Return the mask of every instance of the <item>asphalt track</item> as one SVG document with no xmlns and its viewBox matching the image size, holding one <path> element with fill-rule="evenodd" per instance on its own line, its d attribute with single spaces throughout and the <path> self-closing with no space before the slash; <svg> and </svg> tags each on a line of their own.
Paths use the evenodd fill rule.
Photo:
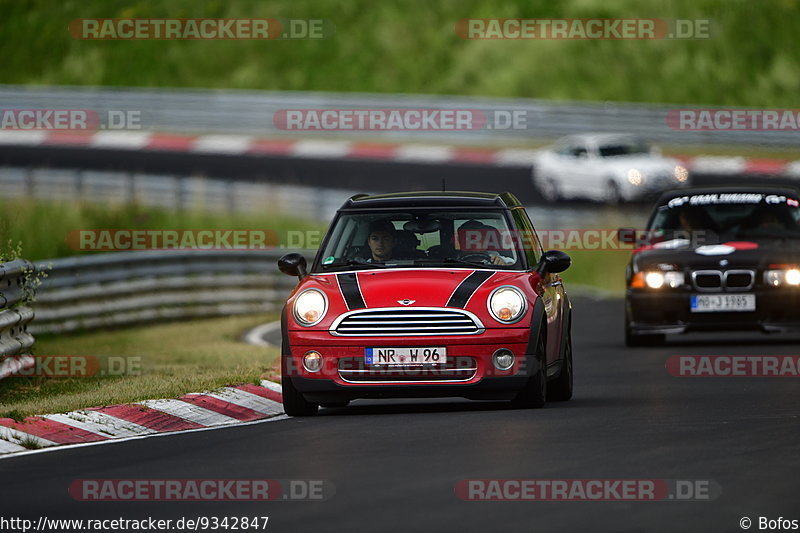
<svg viewBox="0 0 800 533">
<path fill-rule="evenodd" d="M 742 334 L 682 337 L 658 348 L 627 349 L 622 340 L 622 301 L 574 298 L 575 397 L 571 402 L 547 405 L 543 410 L 511 410 L 498 403 L 453 400 L 425 401 L 357 402 L 347 409 L 325 409 L 316 418 L 292 419 L 240 427 L 62 450 L 0 460 L 0 517 L 125 518 L 200 516 L 270 516 L 267 532 L 314 531 L 359 532 L 385 531 L 566 532 L 742 531 L 738 523 L 745 515 L 753 520 L 752 530 L 758 530 L 758 517 L 800 519 L 800 453 L 798 380 L 789 378 L 673 378 L 664 370 L 667 357 L 676 354 L 797 354 L 799 337 Z M 225 478 L 324 479 L 335 485 L 335 496 L 324 501 L 170 503 L 158 502 L 77 502 L 66 491 L 75 479 Z M 473 478 L 599 479 L 713 479 L 722 490 L 716 499 L 703 501 L 615 502 L 468 502 L 455 498 L 455 482 Z"/>
</svg>

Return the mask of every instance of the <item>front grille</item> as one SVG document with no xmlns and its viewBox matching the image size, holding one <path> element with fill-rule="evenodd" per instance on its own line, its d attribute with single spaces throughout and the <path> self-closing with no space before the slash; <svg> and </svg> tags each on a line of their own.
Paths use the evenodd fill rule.
<svg viewBox="0 0 800 533">
<path fill-rule="evenodd" d="M 754 270 L 730 270 L 726 271 L 710 270 L 699 270 L 691 273 L 695 288 L 701 291 L 713 291 L 726 290 L 735 291 L 748 290 L 754 285 Z"/>
<path fill-rule="evenodd" d="M 721 272 L 715 271 L 698 271 L 693 273 L 693 277 L 695 285 L 698 289 L 717 289 L 722 287 L 722 276 Z"/>
<path fill-rule="evenodd" d="M 733 290 L 746 290 L 753 286 L 754 278 L 754 272 L 750 270 L 732 270 L 725 272 L 724 282 L 726 287 Z"/>
<path fill-rule="evenodd" d="M 418 308 L 386 308 L 351 311 L 340 316 L 331 326 L 331 333 L 340 336 L 422 336 L 445 335 L 469 335 L 482 333 L 485 329 L 479 319 L 473 314 L 463 310 L 443 308 Z"/>
<path fill-rule="evenodd" d="M 342 380 L 352 383 L 398 382 L 409 383 L 425 381 L 468 381 L 474 377 L 477 371 L 477 362 L 471 357 L 451 357 L 446 364 L 425 366 L 413 365 L 401 366 L 367 365 L 363 358 L 343 358 L 339 360 L 338 373 Z"/>
</svg>

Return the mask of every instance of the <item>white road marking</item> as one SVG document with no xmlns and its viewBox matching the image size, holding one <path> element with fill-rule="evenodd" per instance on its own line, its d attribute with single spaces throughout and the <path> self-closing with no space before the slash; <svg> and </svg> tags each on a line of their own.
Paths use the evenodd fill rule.
<svg viewBox="0 0 800 533">
<path fill-rule="evenodd" d="M 247 136 L 223 135 L 205 135 L 197 138 L 194 143 L 193 151 L 198 152 L 236 154 L 241 154 L 246 152 L 251 146 L 253 142 L 253 137 Z"/>
<path fill-rule="evenodd" d="M 206 426 L 232 424 L 240 423 L 240 420 L 185 402 L 175 399 L 164 399 L 162 400 L 149 400 L 138 403 L 146 406 L 180 418 Z"/>
<path fill-rule="evenodd" d="M 283 413 L 283 408 L 280 403 L 270 400 L 243 390 L 232 388 L 226 388 L 221 391 L 208 393 L 206 395 L 264 414 L 275 415 Z"/>
<path fill-rule="evenodd" d="M 148 433 L 155 433 L 155 430 L 102 413 L 95 411 L 80 411 L 60 414 L 45 415 L 45 418 L 99 435 L 107 438 L 126 437 Z"/>
<path fill-rule="evenodd" d="M 135 149 L 140 149 L 146 146 L 151 137 L 151 133 L 147 132 L 115 131 L 103 131 L 94 134 L 91 142 L 91 146 L 101 148 L 112 148 Z"/>
</svg>

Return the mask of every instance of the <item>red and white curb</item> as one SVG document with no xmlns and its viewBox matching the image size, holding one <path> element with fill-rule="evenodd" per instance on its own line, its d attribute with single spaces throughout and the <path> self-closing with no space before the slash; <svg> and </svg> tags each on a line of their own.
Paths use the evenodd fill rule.
<svg viewBox="0 0 800 533">
<path fill-rule="evenodd" d="M 497 166 L 530 167 L 538 150 L 516 149 L 497 149 L 412 143 L 392 144 L 313 139 L 280 139 L 241 135 L 212 134 L 208 135 L 191 135 L 137 131 L 106 131 L 0 130 L 0 145 L 23 146 L 54 146 L 126 150 L 138 150 L 227 155 L 264 155 L 301 158 L 369 160 L 435 164 L 467 164 Z M 690 170 L 696 172 L 712 172 L 716 174 L 742 174 L 783 175 L 800 178 L 800 161 L 714 156 L 678 156 Z"/>
<path fill-rule="evenodd" d="M 93 443 L 180 431 L 196 430 L 268 420 L 284 419 L 280 384 L 263 380 L 260 385 L 248 384 L 227 387 L 211 392 L 187 394 L 177 399 L 149 400 L 132 404 L 92 408 L 65 413 L 29 417 L 22 421 L 17 421 L 7 418 L 0 419 L 0 456 L 60 445 Z"/>
</svg>

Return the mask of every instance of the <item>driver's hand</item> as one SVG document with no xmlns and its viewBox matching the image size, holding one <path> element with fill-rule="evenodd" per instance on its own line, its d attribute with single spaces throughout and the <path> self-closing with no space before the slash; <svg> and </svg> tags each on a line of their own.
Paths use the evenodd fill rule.
<svg viewBox="0 0 800 533">
<path fill-rule="evenodd" d="M 492 255 L 491 262 L 495 265 L 504 265 L 506 264 L 504 260 L 501 256 L 497 255 L 493 256 Z"/>
</svg>

